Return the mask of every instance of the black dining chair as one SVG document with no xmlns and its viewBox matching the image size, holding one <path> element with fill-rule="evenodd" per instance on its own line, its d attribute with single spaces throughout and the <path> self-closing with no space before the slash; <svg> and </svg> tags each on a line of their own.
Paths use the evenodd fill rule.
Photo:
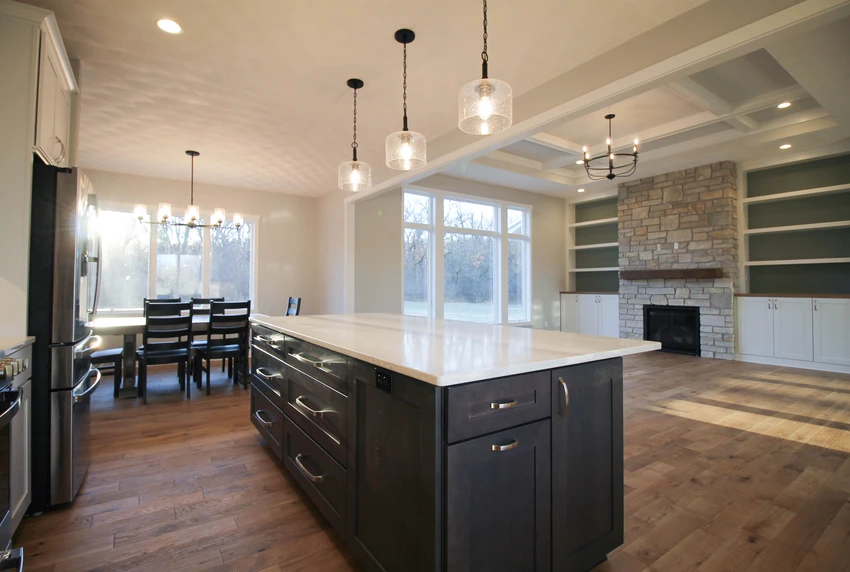
<svg viewBox="0 0 850 572">
<path fill-rule="evenodd" d="M 195 315 L 209 315 L 211 310 L 210 306 L 212 302 L 225 302 L 225 297 L 207 298 L 200 298 L 192 297 L 191 302 L 193 305 Z M 221 362 L 221 371 L 224 372 L 226 363 L 229 369 L 229 375 L 232 376 L 232 370 L 233 364 L 232 360 L 223 359 Z M 193 337 L 193 345 L 195 342 L 194 335 Z"/>
<path fill-rule="evenodd" d="M 190 384 L 187 379 L 188 364 L 190 357 L 190 350 L 193 314 L 191 303 L 160 303 L 148 302 L 146 306 L 145 326 L 143 332 L 143 344 L 136 353 L 139 363 L 139 392 L 143 399 L 143 403 L 147 404 L 147 369 L 148 365 L 177 364 L 181 391 L 185 389 L 186 397 L 190 397 Z"/>
<path fill-rule="evenodd" d="M 251 301 L 233 301 L 231 302 L 212 302 L 210 316 L 205 343 L 195 343 L 192 347 L 192 364 L 195 383 L 200 387 L 202 373 L 206 373 L 206 393 L 210 396 L 210 379 L 211 363 L 213 359 L 232 359 L 234 364 L 233 371 L 234 384 L 241 381 L 244 389 L 247 389 L 247 350 Z"/>
<path fill-rule="evenodd" d="M 143 298 L 143 316 L 147 316 L 147 307 L 150 302 L 161 304 L 162 303 L 181 303 L 181 298 Z"/>
<path fill-rule="evenodd" d="M 285 315 L 288 316 L 296 316 L 300 314 L 301 304 L 301 297 L 289 297 L 287 309 Z"/>
</svg>

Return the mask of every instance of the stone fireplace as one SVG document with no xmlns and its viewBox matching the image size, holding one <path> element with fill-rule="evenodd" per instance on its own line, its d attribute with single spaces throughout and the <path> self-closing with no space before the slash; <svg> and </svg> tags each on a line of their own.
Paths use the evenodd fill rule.
<svg viewBox="0 0 850 572">
<path fill-rule="evenodd" d="M 618 205 L 619 265 L 621 273 L 619 292 L 621 338 L 644 339 L 644 305 L 699 307 L 699 356 L 734 360 L 735 339 L 734 335 L 733 294 L 738 288 L 737 213 L 738 194 L 735 163 L 726 161 L 627 182 L 619 186 Z"/>
</svg>

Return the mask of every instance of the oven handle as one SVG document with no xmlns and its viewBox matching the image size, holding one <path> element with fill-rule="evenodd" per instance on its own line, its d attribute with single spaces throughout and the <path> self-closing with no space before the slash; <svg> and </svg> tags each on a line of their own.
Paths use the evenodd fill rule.
<svg viewBox="0 0 850 572">
<path fill-rule="evenodd" d="M 87 377 L 91 376 L 91 373 L 94 372 L 96 376 L 94 383 L 86 390 L 82 393 L 78 394 L 76 392 L 73 394 L 74 404 L 79 403 L 85 399 L 90 394 L 95 391 L 100 382 L 102 378 L 102 375 L 99 369 L 91 368 L 88 373 Z"/>
<path fill-rule="evenodd" d="M 9 549 L 2 553 L 2 557 L 0 559 L 0 563 L 12 562 L 17 560 L 18 563 L 17 568 L 17 572 L 23 572 L 24 557 L 22 548 L 18 548 L 14 549 Z"/>
<path fill-rule="evenodd" d="M 10 404 L 4 412 L 0 413 L 0 428 L 5 427 L 17 413 L 20 408 L 22 396 L 20 390 L 11 390 L 7 393 L 14 393 L 18 395 L 14 402 Z"/>
</svg>

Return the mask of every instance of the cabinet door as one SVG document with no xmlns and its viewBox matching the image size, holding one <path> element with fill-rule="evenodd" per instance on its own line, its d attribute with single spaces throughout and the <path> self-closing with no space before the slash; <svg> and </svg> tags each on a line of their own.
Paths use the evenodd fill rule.
<svg viewBox="0 0 850 572">
<path fill-rule="evenodd" d="M 550 570 L 550 421 L 547 419 L 449 446 L 447 454 L 446 508 L 447 570 Z"/>
<path fill-rule="evenodd" d="M 800 360 L 813 361 L 813 321 L 812 300 L 808 298 L 774 298 L 774 356 L 778 358 Z"/>
<path fill-rule="evenodd" d="M 737 297 L 737 304 L 738 315 L 737 319 L 738 327 L 738 351 L 742 354 L 770 357 L 774 356 L 773 321 L 774 317 L 772 299 L 764 297 Z"/>
<path fill-rule="evenodd" d="M 622 360 L 617 358 L 557 369 L 552 372 L 552 523 L 553 571 L 589 570 L 602 561 L 606 554 L 622 543 L 624 538 L 623 415 Z"/>
<path fill-rule="evenodd" d="M 55 156 L 53 152 L 55 143 L 55 120 L 56 98 L 58 90 L 58 71 L 56 57 L 50 42 L 42 39 L 42 47 L 39 71 L 38 92 L 38 104 L 36 126 L 36 147 L 40 149 L 44 158 L 52 163 Z"/>
<path fill-rule="evenodd" d="M 31 497 L 31 390 L 32 384 L 30 379 L 20 386 L 21 395 L 21 406 L 18 413 L 11 422 L 11 466 L 9 488 L 10 486 L 10 502 L 13 531 L 17 527 L 29 506 Z"/>
<path fill-rule="evenodd" d="M 578 333 L 592 335 L 599 335 L 599 305 L 596 295 L 584 294 L 578 296 L 578 317 L 577 321 L 578 327 Z"/>
<path fill-rule="evenodd" d="M 600 335 L 605 336 L 619 338 L 619 295 L 600 295 L 599 300 L 600 326 L 599 331 Z"/>
<path fill-rule="evenodd" d="M 56 166 L 65 167 L 69 166 L 69 142 L 71 106 L 70 93 L 59 88 L 56 93 L 55 99 L 54 126 L 54 150 L 56 162 Z"/>
<path fill-rule="evenodd" d="M 578 333 L 578 295 L 574 294 L 561 294 L 560 298 L 561 322 L 561 332 Z"/>
<path fill-rule="evenodd" d="M 844 299 L 813 299 L 814 360 L 813 361 L 843 365 L 850 365 L 850 300 Z"/>
</svg>

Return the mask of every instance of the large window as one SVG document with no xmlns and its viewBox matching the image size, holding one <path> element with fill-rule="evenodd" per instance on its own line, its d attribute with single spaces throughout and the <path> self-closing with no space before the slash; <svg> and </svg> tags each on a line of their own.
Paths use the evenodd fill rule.
<svg viewBox="0 0 850 572">
<path fill-rule="evenodd" d="M 525 323 L 530 321 L 530 208 L 518 205 L 434 192 L 409 191 L 404 193 L 404 312 L 409 315 L 432 316 L 458 320 L 494 323 Z M 441 253 L 441 259 L 436 261 L 434 253 Z"/>
<path fill-rule="evenodd" d="M 192 228 L 183 226 L 165 226 L 140 223 L 132 213 L 118 210 L 100 210 L 99 228 L 103 245 L 102 280 L 99 313 L 140 311 L 145 297 L 178 297 L 187 301 L 192 297 L 224 297 L 229 300 L 254 299 L 254 256 L 257 224 L 248 221 L 238 230 L 230 222 L 217 229 Z M 175 223 L 182 220 L 178 217 L 174 217 Z"/>
</svg>

